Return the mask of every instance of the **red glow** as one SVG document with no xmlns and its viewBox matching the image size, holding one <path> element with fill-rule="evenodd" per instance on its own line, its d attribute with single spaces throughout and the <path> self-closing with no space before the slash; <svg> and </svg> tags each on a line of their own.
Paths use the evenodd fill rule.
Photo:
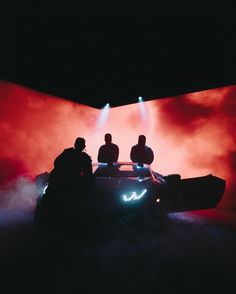
<svg viewBox="0 0 236 294">
<path fill-rule="evenodd" d="M 0 148 L 1 152 L 0 163 L 2 167 L 0 177 L 1 184 L 12 178 L 22 174 L 33 176 L 45 171 L 50 171 L 53 165 L 54 158 L 65 148 L 72 146 L 77 136 L 86 137 L 87 153 L 91 155 L 95 163 L 99 146 L 104 144 L 104 135 L 107 131 L 112 134 L 114 143 L 118 144 L 120 151 L 119 161 L 130 161 L 129 154 L 132 145 L 136 144 L 140 134 L 146 135 L 148 145 L 153 149 L 155 156 L 153 168 L 163 174 L 174 173 L 179 173 L 184 177 L 204 175 L 211 173 L 227 180 L 227 191 L 221 205 L 232 208 L 236 208 L 235 194 L 236 144 L 234 133 L 236 125 L 236 86 L 198 92 L 173 98 L 159 99 L 144 103 L 147 114 L 145 121 L 141 117 L 138 103 L 111 109 L 106 124 L 99 131 L 96 124 L 100 111 L 92 108 L 38 92 L 10 83 L 2 81 L 0 85 Z"/>
</svg>

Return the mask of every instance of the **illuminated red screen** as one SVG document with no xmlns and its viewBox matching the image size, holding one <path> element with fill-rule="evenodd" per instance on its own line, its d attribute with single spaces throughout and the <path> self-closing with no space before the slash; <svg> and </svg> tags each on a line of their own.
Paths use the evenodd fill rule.
<svg viewBox="0 0 236 294">
<path fill-rule="evenodd" d="M 119 161 L 130 161 L 129 153 L 132 146 L 137 143 L 138 136 L 143 133 L 147 139 L 146 144 L 153 149 L 155 156 L 153 164 L 153 169 L 163 174 L 177 173 L 181 174 L 182 178 L 205 175 L 211 173 L 227 180 L 227 190 L 220 205 L 225 207 L 236 208 L 234 188 L 236 167 L 236 138 L 234 134 L 236 125 L 236 86 L 231 86 L 173 97 L 128 105 L 109 109 L 107 116 L 102 122 L 103 111 L 44 94 L 12 83 L 0 81 L 0 184 L 2 185 L 20 175 L 26 175 L 33 177 L 38 174 L 52 169 L 54 159 L 65 148 L 73 146 L 75 138 L 79 136 L 86 138 L 86 151 L 92 158 L 93 162 L 96 162 L 98 149 L 100 145 L 104 144 L 104 134 L 108 132 L 112 134 L 113 142 L 119 146 L 120 150 Z"/>
</svg>

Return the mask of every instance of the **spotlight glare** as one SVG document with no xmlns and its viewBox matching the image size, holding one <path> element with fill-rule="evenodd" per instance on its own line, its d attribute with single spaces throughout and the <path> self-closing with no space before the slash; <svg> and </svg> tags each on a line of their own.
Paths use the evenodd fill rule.
<svg viewBox="0 0 236 294">
<path fill-rule="evenodd" d="M 101 111 L 99 116 L 98 119 L 97 124 L 97 128 L 102 128 L 105 124 L 108 118 L 109 111 L 110 107 L 110 104 L 109 103 L 105 103 L 107 104 L 99 111 Z"/>
<path fill-rule="evenodd" d="M 138 102 L 139 107 L 141 116 L 143 121 L 144 121 L 148 118 L 147 117 L 145 106 L 144 104 L 145 104 L 142 97 L 140 96 L 138 97 L 139 103 Z"/>
</svg>

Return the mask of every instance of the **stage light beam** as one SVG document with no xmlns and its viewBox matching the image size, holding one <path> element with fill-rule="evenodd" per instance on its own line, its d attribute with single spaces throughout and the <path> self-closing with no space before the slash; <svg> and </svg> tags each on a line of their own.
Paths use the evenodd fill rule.
<svg viewBox="0 0 236 294">
<path fill-rule="evenodd" d="M 107 103 L 106 104 L 101 110 L 99 117 L 98 116 L 97 128 L 102 128 L 105 124 L 106 120 L 107 121 L 109 113 L 110 105 L 111 104 Z"/>
<path fill-rule="evenodd" d="M 143 100 L 144 99 L 140 96 L 138 97 L 139 103 L 138 102 L 139 106 L 141 117 L 143 121 L 146 121 L 147 117 L 147 115 Z"/>
</svg>

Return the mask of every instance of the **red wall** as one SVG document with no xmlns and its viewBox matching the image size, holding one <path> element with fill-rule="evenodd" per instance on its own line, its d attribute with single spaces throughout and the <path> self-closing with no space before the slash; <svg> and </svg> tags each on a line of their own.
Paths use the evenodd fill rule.
<svg viewBox="0 0 236 294">
<path fill-rule="evenodd" d="M 152 168 L 164 174 L 173 173 L 179 173 L 184 177 L 188 177 L 204 175 L 211 173 L 227 180 L 227 190 L 220 205 L 229 208 L 236 208 L 235 182 L 236 178 L 236 138 L 234 134 L 236 126 L 236 86 L 231 86 L 184 95 L 173 98 L 158 99 L 143 103 L 144 115 L 140 115 L 140 103 L 110 109 L 108 118 L 102 127 L 97 124 L 102 111 L 68 101 L 61 98 L 51 96 L 11 83 L 0 81 L 0 186 L 20 175 L 27 175 L 32 177 L 42 172 L 51 170 L 54 158 L 65 148 L 72 146 L 76 137 L 81 136 L 85 138 L 87 145 L 86 149 L 95 163 L 99 146 L 104 143 L 104 134 L 109 131 L 113 136 L 113 142 L 120 146 L 120 161 L 129 161 L 130 148 L 137 143 L 138 134 L 146 135 L 147 143 L 153 150 L 155 154 L 155 160 Z"/>
</svg>

